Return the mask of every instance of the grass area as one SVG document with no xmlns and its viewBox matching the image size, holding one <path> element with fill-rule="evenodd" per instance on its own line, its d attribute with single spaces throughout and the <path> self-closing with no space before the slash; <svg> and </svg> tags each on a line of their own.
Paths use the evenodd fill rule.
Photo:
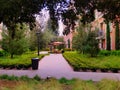
<svg viewBox="0 0 120 90">
<path fill-rule="evenodd" d="M 120 68 L 120 56 L 116 56 L 112 55 L 108 56 L 103 56 L 93 57 L 95 58 L 91 57 L 90 57 L 86 55 L 80 54 L 76 52 L 65 52 L 63 55 L 69 63 L 73 66 L 74 70 L 87 69 L 96 70 L 94 69 L 109 70 L 114 70 L 112 71 L 117 70 L 119 70 Z"/>
<path fill-rule="evenodd" d="M 98 82 L 94 82 L 90 80 L 91 81 L 85 81 L 77 79 L 68 80 L 64 78 L 62 78 L 59 80 L 52 78 L 43 80 L 41 79 L 37 76 L 36 76 L 33 78 L 32 79 L 27 77 L 28 76 L 24 76 L 17 78 L 19 77 L 12 76 L 2 75 L 4 76 L 0 76 L 0 90 L 120 90 L 120 81 L 105 79 L 102 80 Z"/>
<path fill-rule="evenodd" d="M 17 57 L 17 55 L 13 57 L 15 58 L 11 59 L 10 56 L 0 57 L 0 67 L 6 68 L 10 67 L 8 68 L 18 68 L 16 69 L 23 68 L 29 68 L 31 65 L 31 58 L 35 58 L 36 57 L 40 58 L 40 59 L 45 55 L 41 55 L 38 57 L 36 53 L 34 52 L 28 52 L 22 55 L 18 55 Z"/>
</svg>

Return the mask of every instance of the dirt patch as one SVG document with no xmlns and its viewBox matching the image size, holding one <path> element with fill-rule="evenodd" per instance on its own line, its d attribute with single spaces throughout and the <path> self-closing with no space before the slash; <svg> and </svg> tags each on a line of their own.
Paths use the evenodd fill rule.
<svg viewBox="0 0 120 90">
<path fill-rule="evenodd" d="M 0 80 L 0 89 L 3 87 L 10 88 L 11 89 L 15 87 L 18 83 L 17 82 L 19 81 L 12 81 L 4 80 Z"/>
<path fill-rule="evenodd" d="M 73 86 L 69 85 L 62 84 L 63 90 L 72 90 L 72 87 Z"/>
</svg>

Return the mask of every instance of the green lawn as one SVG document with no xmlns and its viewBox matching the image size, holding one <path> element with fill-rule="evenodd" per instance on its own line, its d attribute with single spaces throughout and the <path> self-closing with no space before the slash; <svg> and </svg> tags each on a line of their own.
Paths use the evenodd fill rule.
<svg viewBox="0 0 120 90">
<path fill-rule="evenodd" d="M 31 79 L 26 76 L 19 77 L 19 78 L 14 76 L 10 76 L 4 75 L 2 76 L 0 76 L 0 90 L 120 90 L 120 81 L 111 80 L 107 79 L 104 79 L 98 82 L 94 82 L 90 80 L 89 81 L 85 81 L 77 79 L 68 80 L 64 78 L 58 80 L 53 78 L 43 80 L 41 79 L 37 76 L 35 76 L 35 77 Z"/>
<path fill-rule="evenodd" d="M 0 67 L 7 68 L 19 68 L 17 69 L 24 68 L 29 68 L 31 65 L 31 58 L 33 58 L 38 57 L 36 53 L 34 52 L 29 52 L 27 53 L 26 53 L 22 55 L 14 56 L 13 60 L 12 58 L 11 60 L 10 56 L 0 57 Z M 40 59 L 45 55 L 40 55 L 39 57 Z"/>
<path fill-rule="evenodd" d="M 120 69 L 120 56 L 113 56 L 115 55 L 107 56 L 103 56 L 93 57 L 95 58 L 91 57 L 87 56 L 88 55 L 79 54 L 76 52 L 65 52 L 63 55 L 70 64 L 71 65 L 73 66 L 74 70 L 85 69 L 94 69 L 92 70 L 96 69 L 111 70 L 116 70 Z"/>
</svg>

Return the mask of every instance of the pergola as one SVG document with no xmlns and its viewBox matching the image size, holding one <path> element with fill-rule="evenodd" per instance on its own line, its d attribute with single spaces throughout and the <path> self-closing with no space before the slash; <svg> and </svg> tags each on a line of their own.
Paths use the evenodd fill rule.
<svg viewBox="0 0 120 90">
<path fill-rule="evenodd" d="M 56 41 L 52 42 L 50 44 L 50 51 L 58 52 L 57 51 L 57 46 L 62 45 L 64 45 L 64 42 Z"/>
</svg>

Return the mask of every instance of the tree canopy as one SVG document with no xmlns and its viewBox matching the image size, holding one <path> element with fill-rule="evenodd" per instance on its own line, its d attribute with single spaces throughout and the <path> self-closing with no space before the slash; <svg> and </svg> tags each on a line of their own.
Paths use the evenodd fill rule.
<svg viewBox="0 0 120 90">
<path fill-rule="evenodd" d="M 73 29 L 75 25 L 75 21 L 77 20 L 79 15 L 81 16 L 81 22 L 86 23 L 88 23 L 94 20 L 94 10 L 97 9 L 103 13 L 104 17 L 109 19 L 110 20 L 114 20 L 115 18 L 120 16 L 120 0 L 6 0 L 0 0 L 0 22 L 1 22 L 9 28 L 14 29 L 14 25 L 17 23 L 21 23 L 24 22 L 28 23 L 31 27 L 31 29 L 33 25 L 34 27 L 35 17 L 36 19 L 36 14 L 40 14 L 39 13 L 43 7 L 44 8 L 48 9 L 50 14 L 50 18 L 52 21 L 53 26 L 52 27 L 53 29 L 57 29 L 55 28 L 58 27 L 58 18 L 59 20 L 62 14 L 63 23 L 70 28 L 70 27 Z"/>
<path fill-rule="evenodd" d="M 39 12 L 40 12 L 42 8 L 46 7 L 49 11 L 50 9 L 50 15 L 52 16 L 50 16 L 55 22 L 55 17 L 57 4 L 62 2 L 62 3 L 66 1 L 64 0 L 6 0 L 8 1 L 4 0 L 0 0 L 0 22 L 4 22 L 2 23 L 7 26 L 9 28 L 13 28 L 16 23 L 18 23 L 25 22 L 30 24 L 30 26 L 31 26 L 35 25 L 33 24 L 35 21 L 35 14 L 39 14 Z"/>
<path fill-rule="evenodd" d="M 65 27 L 65 32 L 62 33 L 67 34 L 68 34 L 70 30 L 69 30 L 70 28 L 68 27 L 73 27 L 73 29 L 75 25 L 75 21 L 76 21 L 78 16 L 80 16 L 81 22 L 84 24 L 89 23 L 95 19 L 94 15 L 94 11 L 97 9 L 100 13 L 101 11 L 103 15 L 103 18 L 105 18 L 105 20 L 110 21 L 116 21 L 117 18 L 120 18 L 120 0 L 71 0 L 70 4 L 69 2 L 69 8 L 68 6 L 69 10 L 68 8 L 63 14 L 64 19 L 63 17 L 64 24 L 67 26 L 67 31 Z"/>
</svg>

